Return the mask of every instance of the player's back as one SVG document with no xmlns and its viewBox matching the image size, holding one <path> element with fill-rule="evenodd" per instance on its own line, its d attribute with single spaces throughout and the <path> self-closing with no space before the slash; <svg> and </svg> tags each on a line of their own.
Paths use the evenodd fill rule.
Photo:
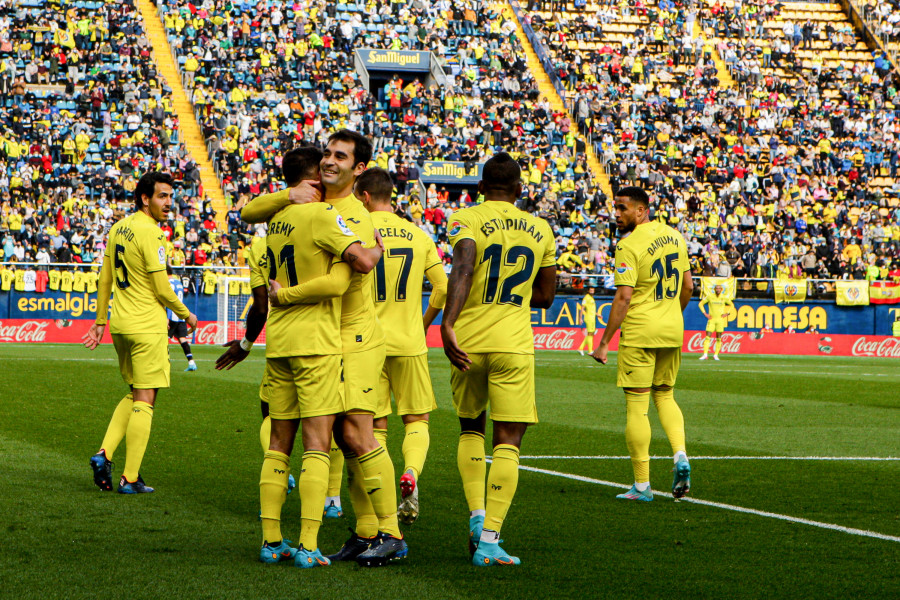
<svg viewBox="0 0 900 600">
<path fill-rule="evenodd" d="M 103 261 L 111 261 L 114 283 L 110 332 L 130 334 L 163 333 L 167 332 L 167 318 L 165 309 L 156 298 L 151 282 L 151 275 L 166 268 L 165 236 L 155 220 L 139 211 L 120 220 L 111 228 Z"/>
<path fill-rule="evenodd" d="M 371 349 L 384 343 L 384 334 L 376 316 L 372 280 L 374 276 L 373 272 L 364 275 L 354 271 L 351 278 L 351 283 L 341 300 L 341 337 L 343 342 L 344 352 L 356 352 Z M 332 206 L 339 211 L 346 224 L 359 239 L 367 249 L 375 246 L 374 225 L 370 214 L 362 203 L 352 194 L 346 197 L 328 201 Z"/>
<path fill-rule="evenodd" d="M 386 332 L 386 352 L 388 356 L 416 356 L 427 352 L 425 336 L 422 324 L 422 291 L 425 272 L 432 267 L 441 264 L 434 241 L 420 228 L 390 212 L 377 211 L 371 214 L 372 221 L 382 237 L 385 251 L 374 272 L 373 284 L 376 313 Z"/>
<path fill-rule="evenodd" d="M 357 240 L 353 233 L 343 225 L 343 221 L 335 208 L 323 203 L 311 203 L 304 205 L 289 205 L 271 218 L 266 239 L 266 263 L 269 269 L 268 278 L 275 280 L 284 287 L 291 287 L 325 275 L 329 272 L 336 256 L 340 256 L 347 247 Z M 315 304 L 300 304 L 272 307 L 268 317 L 266 354 L 267 358 L 340 354 L 340 298 L 335 298 Z"/>
<path fill-rule="evenodd" d="M 458 239 L 474 239 L 476 250 L 471 291 L 454 327 L 460 347 L 467 352 L 507 352 L 532 354 L 534 350 L 530 303 L 533 282 L 540 268 L 555 265 L 555 239 L 548 224 L 543 220 L 518 209 L 511 203 L 499 201 L 486 201 L 480 205 L 462 210 L 454 214 L 449 232 L 451 244 L 456 246 Z"/>
<path fill-rule="evenodd" d="M 621 344 L 638 347 L 681 347 L 684 327 L 680 298 L 683 277 L 690 268 L 685 241 L 678 231 L 659 222 L 654 221 L 637 226 L 630 235 L 617 243 L 615 285 L 631 285 L 634 289 L 628 312 L 622 327 Z"/>
</svg>

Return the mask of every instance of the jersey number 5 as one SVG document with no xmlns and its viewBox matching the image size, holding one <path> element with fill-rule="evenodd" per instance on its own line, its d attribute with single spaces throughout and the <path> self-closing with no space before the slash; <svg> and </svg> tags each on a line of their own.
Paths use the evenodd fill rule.
<svg viewBox="0 0 900 600">
<path fill-rule="evenodd" d="M 678 253 L 672 253 L 658 259 L 651 265 L 651 272 L 657 276 L 657 282 L 655 290 L 655 300 L 672 299 L 678 295 L 680 287 L 680 272 L 676 269 L 674 264 L 678 257 Z M 667 285 L 662 284 L 664 279 Z"/>
<path fill-rule="evenodd" d="M 124 290 L 130 286 L 127 269 L 124 258 L 125 249 L 123 245 L 119 244 L 115 245 L 114 260 L 114 265 L 116 273 L 116 284 L 118 288 Z M 121 272 L 121 278 L 118 276 Z"/>
<path fill-rule="evenodd" d="M 376 302 L 386 302 L 387 286 L 385 268 L 385 262 L 386 258 L 400 258 L 402 262 L 396 286 L 395 297 L 396 301 L 401 302 L 405 301 L 407 296 L 407 283 L 413 260 L 413 252 L 412 248 L 393 248 L 388 250 L 375 267 Z"/>
<path fill-rule="evenodd" d="M 485 249 L 481 263 L 488 262 L 488 275 L 484 292 L 483 302 L 488 304 L 494 303 L 496 298 L 499 304 L 511 304 L 515 306 L 522 306 L 523 296 L 513 293 L 516 287 L 528 281 L 533 274 L 535 258 L 531 249 L 524 246 L 514 246 L 507 251 L 503 260 L 503 247 L 499 244 L 492 244 Z M 500 286 L 500 275 L 501 259 L 507 266 L 517 266 L 520 258 L 524 258 L 524 263 L 521 269 L 507 276 Z M 499 299 L 497 299 L 498 286 L 500 290 Z"/>
</svg>

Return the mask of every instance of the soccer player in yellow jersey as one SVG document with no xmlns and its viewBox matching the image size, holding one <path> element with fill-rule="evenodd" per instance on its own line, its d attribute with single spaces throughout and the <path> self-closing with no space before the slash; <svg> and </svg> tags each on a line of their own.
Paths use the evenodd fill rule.
<svg viewBox="0 0 900 600">
<path fill-rule="evenodd" d="M 649 480 L 649 454 L 651 431 L 648 414 L 651 395 L 661 423 L 672 447 L 675 463 L 672 493 L 677 498 L 684 496 L 690 489 L 690 467 L 686 453 L 683 415 L 674 398 L 673 390 L 680 365 L 684 329 L 683 312 L 689 301 L 693 288 L 685 241 L 679 232 L 659 222 L 649 220 L 649 198 L 645 191 L 637 187 L 623 187 L 615 196 L 615 209 L 617 229 L 628 236 L 619 240 L 615 255 L 615 282 L 617 289 L 610 311 L 607 325 L 598 347 L 592 357 L 606 365 L 609 345 L 618 329 L 622 329 L 619 345 L 617 384 L 624 389 L 626 401 L 626 441 L 632 463 L 635 483 L 629 491 L 616 497 L 621 499 L 653 501 Z"/>
<path fill-rule="evenodd" d="M 348 480 L 351 500 L 357 519 L 357 531 L 331 560 L 356 560 L 361 566 L 382 566 L 393 560 L 405 557 L 408 551 L 398 525 L 394 470 L 389 456 L 375 435 L 373 423 L 377 406 L 377 387 L 385 356 L 384 336 L 375 314 L 371 275 L 354 275 L 349 287 L 342 297 L 340 338 L 342 343 L 344 386 L 344 411 L 334 428 L 334 439 L 343 452 L 350 476 Z M 339 211 L 352 231 L 370 248 L 376 245 L 375 229 L 369 213 L 352 192 L 357 177 L 365 170 L 372 153 L 371 141 L 356 132 L 342 129 L 329 137 L 320 166 L 320 177 L 326 203 Z M 258 197 L 243 209 L 242 218 L 249 222 L 259 222 L 292 201 L 284 192 Z M 352 256 L 346 259 L 352 266 L 358 257 Z M 303 296 L 291 300 L 303 303 Z"/>
<path fill-rule="evenodd" d="M 719 353 L 722 345 L 721 338 L 731 310 L 734 306 L 730 299 L 722 295 L 723 285 L 715 285 L 713 296 L 706 296 L 699 303 L 700 310 L 708 320 L 706 330 L 706 335 L 703 341 L 703 353 L 699 360 L 707 360 L 711 341 L 710 332 L 715 339 L 714 359 L 719 361 Z M 704 308 L 708 306 L 708 311 Z"/>
<path fill-rule="evenodd" d="M 585 350 L 589 353 L 594 351 L 593 340 L 596 330 L 598 313 L 596 307 L 596 303 L 594 298 L 595 288 L 590 286 L 580 304 L 577 305 L 577 312 L 581 315 L 585 325 L 586 334 L 584 340 L 579 348 L 579 352 L 583 357 Z"/>
<path fill-rule="evenodd" d="M 434 241 L 424 231 L 393 213 L 391 202 L 393 183 L 387 171 L 376 167 L 365 171 L 356 182 L 355 193 L 371 212 L 373 221 L 382 238 L 385 251 L 375 270 L 374 284 L 376 312 L 381 322 L 389 325 L 386 335 L 386 358 L 377 389 L 379 407 L 375 414 L 374 429 L 387 431 L 387 417 L 391 412 L 391 396 L 392 392 L 405 429 L 402 451 L 404 459 L 404 472 L 400 479 L 401 499 L 397 514 L 404 523 L 413 523 L 419 515 L 418 484 L 430 444 L 429 413 L 437 408 L 427 359 L 426 334 L 428 328 L 442 309 L 446 300 L 447 278 Z M 427 277 L 433 289 L 426 312 L 421 314 L 423 281 Z"/>
<path fill-rule="evenodd" d="M 485 199 L 482 204 L 454 213 L 448 232 L 453 249 L 453 262 L 441 332 L 445 353 L 452 364 L 451 381 L 453 400 L 461 425 L 457 459 L 469 510 L 470 549 L 474 566 L 519 564 L 519 559 L 507 554 L 499 545 L 499 533 L 514 496 L 518 481 L 519 450 L 527 426 L 537 422 L 535 395 L 533 333 L 531 327 L 531 308 L 546 308 L 552 305 L 555 294 L 556 268 L 554 236 L 548 223 L 514 207 L 522 189 L 520 166 L 506 153 L 497 154 L 485 163 L 478 189 Z M 493 460 L 485 487 L 485 449 L 486 411 L 489 406 L 493 423 Z"/>
<path fill-rule="evenodd" d="M 196 329 L 197 319 L 177 297 L 169 284 L 166 273 L 165 237 L 158 224 L 167 219 L 171 206 L 174 179 L 168 173 L 150 172 L 141 177 L 135 189 L 136 212 L 114 224 L 109 233 L 100 279 L 95 322 L 83 338 L 84 346 L 93 351 L 100 343 L 106 327 L 110 298 L 115 284 L 110 329 L 122 376 L 131 391 L 122 399 L 115 410 L 99 450 L 90 460 L 95 483 L 101 490 L 112 491 L 112 456 L 123 438 L 128 439 L 124 471 L 116 491 L 125 494 L 147 493 L 155 490 L 145 485 L 140 475 L 140 467 L 149 439 L 157 392 L 161 388 L 168 388 L 170 380 L 166 307 L 187 321 L 190 330 Z"/>
</svg>

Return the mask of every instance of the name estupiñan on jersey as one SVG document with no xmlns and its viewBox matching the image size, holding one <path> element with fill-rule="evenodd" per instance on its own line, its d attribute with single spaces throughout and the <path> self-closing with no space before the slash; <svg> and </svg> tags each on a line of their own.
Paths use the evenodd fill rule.
<svg viewBox="0 0 900 600">
<path fill-rule="evenodd" d="M 538 242 L 542 241 L 544 235 L 536 230 L 533 224 L 529 224 L 527 220 L 523 218 L 517 219 L 508 218 L 504 219 L 493 218 L 481 225 L 481 231 L 483 235 L 488 236 L 498 231 L 505 230 L 514 230 L 526 232 L 530 235 Z"/>
</svg>

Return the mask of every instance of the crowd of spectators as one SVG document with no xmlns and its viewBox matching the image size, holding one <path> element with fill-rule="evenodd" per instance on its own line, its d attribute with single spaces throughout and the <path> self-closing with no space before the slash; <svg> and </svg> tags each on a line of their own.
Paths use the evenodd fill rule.
<svg viewBox="0 0 900 600">
<path fill-rule="evenodd" d="M 220 240 L 209 204 L 198 196 L 199 171 L 180 142 L 178 117 L 172 107 L 172 93 L 156 69 L 141 18 L 133 1 L 52 3 L 0 1 L 0 241 L 3 261 L 94 263 L 102 255 L 106 231 L 130 202 L 138 178 L 150 169 L 170 170 L 179 182 L 168 227 L 173 245 L 193 228 L 201 254 L 217 256 Z"/>
<path fill-rule="evenodd" d="M 577 127 L 589 136 L 608 171 L 613 189 L 629 184 L 640 184 L 652 192 L 654 217 L 677 227 L 689 241 L 695 274 L 746 277 L 887 278 L 900 256 L 900 182 L 897 178 L 900 117 L 895 101 L 898 73 L 881 53 L 866 51 L 846 19 L 793 19 L 789 4 L 757 0 L 733 0 L 729 3 L 664 0 L 657 2 L 600 3 L 587 10 L 553 14 L 531 11 L 528 18 L 541 47 L 559 65 L 555 74 L 567 87 Z M 564 267 L 609 275 L 613 264 L 603 235 L 610 216 L 602 211 L 574 231 Z M 592 241 L 594 228 L 601 242 Z"/>
<path fill-rule="evenodd" d="M 858 10 L 863 19 L 867 21 L 874 35 L 887 44 L 890 49 L 897 51 L 900 47 L 900 3 L 896 0 L 854 0 L 851 4 Z"/>
</svg>

